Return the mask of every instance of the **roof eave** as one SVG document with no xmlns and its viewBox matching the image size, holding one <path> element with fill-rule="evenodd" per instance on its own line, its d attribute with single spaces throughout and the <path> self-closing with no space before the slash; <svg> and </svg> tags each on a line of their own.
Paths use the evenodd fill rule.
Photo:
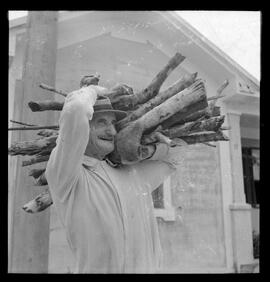
<svg viewBox="0 0 270 282">
<path fill-rule="evenodd" d="M 207 49 L 208 52 L 215 60 L 223 62 L 227 66 L 234 72 L 235 72 L 240 76 L 244 76 L 253 83 L 259 88 L 260 83 L 258 79 L 256 78 L 246 70 L 214 44 L 210 41 L 197 30 L 194 28 L 186 21 L 179 15 L 174 11 L 163 11 L 161 12 L 157 11 L 157 13 L 163 14 L 165 13 L 169 19 L 173 21 L 174 24 L 176 24 L 177 28 L 187 36 L 191 38 L 196 38 L 196 44 L 201 48 Z"/>
</svg>

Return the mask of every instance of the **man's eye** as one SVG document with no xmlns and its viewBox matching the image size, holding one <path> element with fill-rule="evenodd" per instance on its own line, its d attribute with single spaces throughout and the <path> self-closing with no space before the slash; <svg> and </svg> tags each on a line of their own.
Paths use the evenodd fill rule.
<svg viewBox="0 0 270 282">
<path fill-rule="evenodd" d="M 104 120 L 100 120 L 99 119 L 98 124 L 102 125 L 106 125 L 106 121 Z"/>
<path fill-rule="evenodd" d="M 106 122 L 104 121 L 99 121 L 98 124 L 104 126 L 102 125 L 106 125 Z"/>
</svg>

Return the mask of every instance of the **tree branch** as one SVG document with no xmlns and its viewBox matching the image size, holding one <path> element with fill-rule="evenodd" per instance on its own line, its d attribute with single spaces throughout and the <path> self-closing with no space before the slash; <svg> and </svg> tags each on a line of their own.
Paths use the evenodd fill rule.
<svg viewBox="0 0 270 282">
<path fill-rule="evenodd" d="M 152 128 L 157 126 L 177 113 L 187 114 L 189 108 L 196 104 L 196 108 L 201 109 L 207 107 L 206 95 L 204 83 L 200 80 L 198 80 L 192 84 L 192 85 L 180 92 L 163 102 L 161 105 L 157 106 L 134 122 L 139 121 L 144 125 L 144 131 L 151 130 Z M 116 125 L 118 130 L 122 130 L 121 126 L 119 129 L 118 122 Z M 130 122 L 127 126 L 131 124 Z"/>
<path fill-rule="evenodd" d="M 189 135 L 197 132 L 204 131 L 218 131 L 222 124 L 223 124 L 225 116 L 220 116 L 218 117 L 213 117 L 205 120 L 189 122 L 182 125 L 176 126 L 163 131 L 161 132 L 170 138 L 172 138 L 179 137 Z"/>
<path fill-rule="evenodd" d="M 221 97 L 221 94 L 225 88 L 229 85 L 229 81 L 227 78 L 217 90 L 217 97 Z M 218 100 L 214 100 L 210 103 L 209 108 L 211 111 L 214 108 L 217 101 Z"/>
<path fill-rule="evenodd" d="M 44 169 L 34 169 L 30 170 L 30 171 L 28 175 L 34 177 L 36 179 L 38 178 L 45 172 L 46 168 L 42 168 Z"/>
<path fill-rule="evenodd" d="M 64 103 L 65 102 L 60 102 L 52 100 L 48 100 L 44 101 L 36 101 L 38 102 L 30 101 L 28 104 L 28 105 L 33 112 L 42 111 L 54 110 L 55 111 L 61 111 L 63 107 Z"/>
<path fill-rule="evenodd" d="M 212 132 L 196 133 L 186 136 L 181 136 L 181 140 L 182 139 L 189 144 L 203 143 L 213 141 L 228 141 L 229 139 L 227 136 L 222 133 L 222 131 L 217 131 L 219 132 Z"/>
<path fill-rule="evenodd" d="M 58 134 L 58 130 L 50 129 L 44 129 L 40 131 L 36 134 L 44 137 L 49 137 L 55 135 L 57 136 Z"/>
<path fill-rule="evenodd" d="M 37 186 L 43 186 L 48 185 L 47 178 L 46 180 L 45 172 L 43 172 L 39 177 L 37 180 L 36 184 L 34 185 Z"/>
<path fill-rule="evenodd" d="M 31 141 L 16 142 L 12 144 L 10 148 L 8 149 L 8 153 L 11 155 L 30 155 L 41 154 L 44 150 L 48 151 L 49 149 L 50 151 L 56 146 L 56 142 L 57 136 L 53 135 L 53 136 L 48 137 L 35 140 Z"/>
<path fill-rule="evenodd" d="M 69 94 L 67 92 L 60 90 L 58 90 L 51 86 L 47 85 L 43 83 L 42 82 L 39 86 L 43 89 L 54 92 L 55 93 L 60 94 L 60 95 L 65 97 Z"/>
<path fill-rule="evenodd" d="M 23 127 L 18 127 L 8 128 L 8 130 L 33 130 L 48 129 L 59 129 L 59 126 L 57 125 L 48 126 L 50 125 L 46 126 L 39 126 Z"/>
<path fill-rule="evenodd" d="M 148 87 L 147 87 L 142 91 L 136 94 L 137 102 L 137 104 L 141 104 L 146 102 L 158 94 L 160 88 L 163 83 L 169 75 L 180 63 L 184 61 L 185 57 L 180 54 L 181 53 L 176 53 L 156 76 L 152 81 Z"/>
<path fill-rule="evenodd" d="M 36 156 L 28 160 L 26 160 L 22 162 L 22 166 L 27 166 L 38 163 L 43 162 L 45 162 L 49 160 L 50 155 L 43 155 L 45 156 L 36 155 Z"/>
<path fill-rule="evenodd" d="M 195 79 L 196 79 L 197 73 L 192 74 L 184 76 L 174 84 L 164 91 L 163 91 L 159 93 L 153 98 L 139 107 L 137 110 L 135 110 L 129 114 L 126 118 L 122 119 L 118 124 L 120 128 L 122 128 L 128 123 L 137 119 L 157 106 L 163 103 L 164 101 L 173 96 L 177 93 L 180 92 L 194 83 Z"/>
<path fill-rule="evenodd" d="M 148 87 L 147 87 L 141 91 L 133 95 L 128 95 L 120 97 L 114 101 L 112 101 L 112 104 L 115 109 L 124 110 L 129 111 L 134 109 L 138 104 L 142 104 L 148 101 L 157 95 L 162 84 L 168 76 L 168 75 L 186 58 L 179 53 L 176 53 L 170 60 L 167 64 L 156 76 L 152 81 Z"/>
<path fill-rule="evenodd" d="M 209 106 L 205 108 L 201 109 L 198 108 L 198 105 L 194 104 L 189 107 L 186 112 L 180 112 L 175 114 L 171 117 L 163 122 L 161 125 L 162 125 L 162 129 L 165 129 L 170 128 L 178 124 L 181 125 L 185 123 L 198 120 L 202 118 L 205 119 L 212 117 L 219 116 L 220 114 L 220 107 L 216 107 L 216 105 L 211 111 L 209 107 Z"/>
<path fill-rule="evenodd" d="M 35 126 L 37 125 L 29 124 L 25 123 L 12 120 L 10 120 L 10 122 L 22 125 L 28 126 L 32 127 L 30 126 Z"/>
<path fill-rule="evenodd" d="M 29 213 L 37 213 L 42 211 L 46 209 L 51 205 L 53 204 L 52 198 L 50 193 L 49 189 L 45 189 L 47 190 L 43 192 L 36 197 L 32 200 L 30 201 L 22 207 L 23 210 Z"/>
</svg>

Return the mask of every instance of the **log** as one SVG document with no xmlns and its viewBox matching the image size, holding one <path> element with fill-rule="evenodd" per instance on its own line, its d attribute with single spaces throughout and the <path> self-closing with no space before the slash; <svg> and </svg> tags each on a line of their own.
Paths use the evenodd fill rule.
<svg viewBox="0 0 270 282">
<path fill-rule="evenodd" d="M 155 107 L 159 105 L 169 98 L 173 96 L 177 93 L 180 92 L 194 83 L 195 79 L 196 79 L 197 73 L 192 74 L 184 76 L 174 84 L 166 90 L 159 93 L 153 98 L 139 107 L 138 109 L 130 113 L 126 118 L 122 119 L 119 123 L 119 127 L 122 128 L 128 123 L 137 119 L 154 108 Z"/>
<path fill-rule="evenodd" d="M 206 94 L 205 88 L 204 84 L 202 80 L 198 80 L 187 88 L 168 99 L 161 104 L 145 114 L 137 120 L 133 122 L 139 122 L 144 125 L 144 132 L 152 129 L 171 117 L 176 113 L 186 113 L 188 109 L 192 106 L 196 105 L 196 108 L 201 109 L 207 107 Z M 124 129 L 116 122 L 116 127 L 118 131 Z M 126 124 L 125 127 L 126 128 L 133 123 Z"/>
<path fill-rule="evenodd" d="M 33 112 L 44 111 L 52 110 L 57 111 L 61 111 L 63 107 L 64 103 L 65 102 L 60 102 L 52 100 L 47 100 L 43 101 L 35 101 L 37 102 L 31 101 L 28 104 L 28 105 Z"/>
<path fill-rule="evenodd" d="M 195 121 L 186 123 L 182 125 L 173 127 L 169 129 L 167 129 L 161 132 L 170 138 L 172 138 L 184 136 L 195 133 L 195 132 L 206 131 L 218 131 L 222 124 L 223 124 L 225 116 L 222 116 L 218 117 L 214 117 L 201 121 Z"/>
<path fill-rule="evenodd" d="M 45 150 L 52 149 L 54 146 L 55 148 L 57 136 L 51 136 L 49 137 L 43 138 L 31 141 L 15 142 L 17 143 L 12 144 L 10 148 L 8 150 L 9 155 L 34 155 L 42 152 L 42 150 Z"/>
<path fill-rule="evenodd" d="M 29 126 L 25 127 L 18 127 L 8 128 L 8 130 L 33 130 L 48 129 L 59 129 L 59 126 L 58 125 L 54 125 L 50 126 L 48 125 L 46 126 L 35 126 L 27 127 Z"/>
<path fill-rule="evenodd" d="M 45 176 L 45 172 L 43 172 L 37 180 L 36 184 L 34 185 L 39 186 L 41 186 L 48 185 L 47 180 Z"/>
<path fill-rule="evenodd" d="M 229 81 L 230 80 L 226 79 L 217 90 L 217 95 L 221 95 L 221 94 L 225 88 L 229 85 Z"/>
<path fill-rule="evenodd" d="M 205 88 L 203 82 L 200 80 L 198 80 L 189 87 L 179 93 L 168 99 L 160 105 L 148 112 L 139 119 L 144 126 L 144 131 L 149 130 L 155 127 L 160 123 L 177 112 L 181 111 L 186 112 L 187 108 L 194 104 L 199 105 L 200 108 L 207 106 Z M 39 145 L 39 157 L 36 157 L 29 161 L 23 162 L 23 165 L 29 165 L 38 162 L 43 161 L 42 155 L 47 156 L 55 145 L 56 136 L 53 136 L 54 139 L 49 140 L 54 140 L 53 145 L 50 142 L 50 146 L 43 146 L 41 151 Z M 36 151 L 31 154 L 34 154 L 38 151 Z"/>
<path fill-rule="evenodd" d="M 211 144 L 206 142 L 201 143 L 207 146 L 216 148 L 216 145 Z"/>
<path fill-rule="evenodd" d="M 36 134 L 44 137 L 49 137 L 54 135 L 58 135 L 58 130 L 48 129 L 44 129 L 40 131 Z"/>
<path fill-rule="evenodd" d="M 134 95 L 132 87 L 129 86 L 125 84 L 118 84 L 114 87 L 107 92 L 109 93 L 101 94 L 109 98 L 112 104 L 113 105 L 114 105 L 118 98 L 122 96 L 130 96 Z"/>
<path fill-rule="evenodd" d="M 99 79 L 100 81 L 100 75 L 98 74 L 94 74 L 96 75 L 88 75 L 83 77 L 80 82 L 80 88 L 83 87 L 90 85 L 98 85 Z M 39 86 L 43 89 L 56 93 L 64 97 L 66 97 L 68 94 L 69 93 L 61 90 L 59 90 L 53 87 L 43 83 L 42 82 Z"/>
<path fill-rule="evenodd" d="M 160 134 L 164 135 L 171 140 L 175 138 L 182 138 L 182 136 L 187 136 L 197 132 L 213 131 L 217 131 L 221 129 L 221 125 L 223 124 L 225 116 L 220 116 L 222 117 L 214 117 L 206 120 L 189 122 L 182 125 L 175 126 L 171 128 L 164 130 L 160 128 L 156 129 L 157 130 L 153 132 L 148 135 L 143 136 L 141 141 L 143 145 L 147 145 L 148 144 L 161 142 L 157 133 L 162 133 Z"/>
<path fill-rule="evenodd" d="M 158 94 L 160 88 L 162 84 L 169 75 L 169 74 L 186 58 L 179 53 L 176 53 L 156 76 L 152 81 L 148 87 L 141 91 L 135 94 L 131 95 L 130 91 L 124 94 L 115 93 L 115 91 L 108 91 L 108 93 L 104 95 L 109 97 L 114 108 L 121 110 L 130 110 L 134 109 L 137 104 L 141 104 L 146 102 Z M 47 105 L 40 104 L 41 102 L 31 102 L 36 104 L 31 105 L 35 111 L 43 110 L 43 108 L 47 108 L 44 110 L 61 110 L 64 105 L 52 103 Z M 40 87 L 60 94 L 60 95 L 67 96 L 64 92 L 43 84 L 41 84 Z M 86 81 L 83 83 L 88 83 L 86 78 Z"/>
<path fill-rule="evenodd" d="M 36 155 L 36 156 L 28 160 L 26 160 L 22 162 L 22 166 L 27 166 L 38 163 L 43 162 L 45 162 L 49 160 L 50 155 L 45 155 L 39 156 L 41 155 Z"/>
<path fill-rule="evenodd" d="M 47 156 L 48 154 L 48 157 L 51 153 L 53 149 L 56 145 L 56 142 L 55 144 L 51 144 L 49 145 L 45 148 L 41 150 L 38 154 L 38 156 Z"/>
<path fill-rule="evenodd" d="M 141 141 L 142 145 L 145 145 L 153 143 L 161 143 L 172 144 L 171 138 L 179 137 L 201 131 L 206 131 L 229 130 L 231 127 L 221 126 L 224 121 L 224 116 L 220 116 L 198 121 L 188 122 L 184 124 L 174 126 L 168 129 L 163 130 L 161 126 L 159 127 L 153 132 L 147 135 L 143 135 Z M 36 154 L 43 155 L 49 155 L 53 148 L 57 145 L 52 137 L 51 142 L 39 149 L 33 149 L 38 141 L 42 144 L 44 140 L 41 139 L 27 142 L 22 142 L 24 149 L 20 148 L 16 150 L 14 150 L 14 144 L 11 148 L 16 152 L 10 155 L 32 155 Z M 40 135 L 47 136 L 54 136 L 56 141 L 58 132 L 53 130 L 52 132 L 44 130 Z M 29 146 L 26 145 L 29 144 Z"/>
<path fill-rule="evenodd" d="M 37 213 L 42 211 L 46 209 L 53 204 L 53 203 L 49 189 L 45 189 L 47 190 L 43 192 L 36 197 L 32 200 L 30 201 L 22 207 L 23 210 L 29 213 Z"/>
<path fill-rule="evenodd" d="M 229 81 L 227 78 L 217 90 L 217 97 L 221 97 L 221 94 L 225 88 L 229 85 Z M 218 100 L 213 100 L 209 105 L 210 110 L 214 108 L 217 101 Z"/>
<path fill-rule="evenodd" d="M 160 142 L 168 144 L 170 147 L 178 146 L 193 145 L 191 144 L 201 143 L 212 147 L 215 145 L 210 144 L 206 144 L 207 142 L 216 141 L 227 141 L 230 139 L 220 131 L 215 132 L 213 131 L 203 131 L 205 132 L 194 133 L 187 136 L 176 137 L 172 139 L 169 139 L 171 138 L 165 140 L 166 135 L 164 139 L 162 135 L 163 134 L 159 135 L 165 141 L 163 142 L 159 137 L 155 137 L 158 136 L 156 131 L 153 135 L 143 136 L 142 141 L 142 145 L 151 145 L 154 143 Z M 114 164 L 116 167 L 120 165 L 121 165 L 121 152 L 118 152 L 117 147 L 113 152 L 109 154 L 108 158 L 110 162 Z M 127 147 L 129 146 L 128 144 Z"/>
<path fill-rule="evenodd" d="M 89 86 L 90 85 L 98 85 L 100 79 L 100 75 L 98 74 L 94 74 L 96 75 L 87 75 L 82 78 L 80 82 L 80 88 Z"/>
<path fill-rule="evenodd" d="M 220 107 L 213 107 L 213 109 L 210 109 L 209 106 L 203 109 L 196 110 L 198 109 L 198 105 L 194 104 L 196 105 L 191 105 L 187 110 L 186 112 L 181 112 L 177 113 L 170 118 L 166 120 L 161 124 L 163 130 L 164 129 L 170 128 L 178 124 L 183 124 L 189 122 L 198 120 L 201 118 L 206 119 L 212 117 L 219 116 L 220 114 Z"/>
<path fill-rule="evenodd" d="M 115 139 L 117 150 L 120 156 L 123 163 L 133 162 L 138 160 L 143 156 L 139 155 L 148 149 L 143 146 L 140 146 L 141 142 L 141 138 L 144 133 L 148 131 L 153 131 L 160 123 L 168 118 L 177 112 L 186 110 L 186 107 L 188 107 L 192 104 L 199 104 L 203 107 L 207 107 L 206 95 L 204 83 L 200 80 L 198 80 L 189 87 L 165 101 L 160 105 L 148 112 L 139 119 L 129 123 L 126 127 L 122 128 L 118 128 L 118 122 L 116 125 L 118 132 Z"/>
<path fill-rule="evenodd" d="M 222 131 L 214 132 L 208 131 L 210 132 L 196 133 L 186 136 L 181 136 L 181 139 L 185 141 L 186 143 L 190 145 L 192 144 L 209 142 L 214 141 L 229 141 L 229 138 L 225 135 L 224 135 Z"/>
<path fill-rule="evenodd" d="M 169 61 L 165 66 L 156 76 L 152 81 L 149 86 L 144 89 L 144 90 L 136 94 L 137 102 L 138 104 L 142 104 L 146 102 L 157 95 L 161 86 L 166 79 L 169 75 L 169 74 L 186 58 L 179 53 L 176 53 Z"/>
<path fill-rule="evenodd" d="M 119 97 L 129 97 L 133 95 L 133 89 L 125 84 L 121 84 L 116 86 L 107 92 L 103 92 L 101 96 L 105 96 L 109 98 L 114 108 L 117 109 L 116 105 L 115 107 L 117 101 L 118 101 Z M 64 101 L 62 102 L 57 101 L 53 100 L 47 100 L 43 101 L 31 101 L 27 104 L 33 112 L 44 111 L 52 110 L 55 111 L 60 111 L 62 110 L 64 105 Z M 84 87 L 88 86 L 89 85 L 85 85 Z"/>
<path fill-rule="evenodd" d="M 46 168 L 42 168 L 44 169 L 34 169 L 30 170 L 29 174 L 27 175 L 32 176 L 36 179 L 38 178 L 45 172 Z"/>
<path fill-rule="evenodd" d="M 42 89 L 48 90 L 61 95 L 62 96 L 66 97 L 68 94 L 68 93 L 61 90 L 58 90 L 51 86 L 47 85 L 43 83 L 39 85 Z"/>
<path fill-rule="evenodd" d="M 226 80 L 217 91 L 217 95 L 206 99 L 208 100 L 206 101 L 211 101 L 207 108 L 201 110 L 197 110 L 196 105 L 190 108 L 188 112 L 192 112 L 187 116 L 186 117 L 186 113 L 176 113 L 175 115 L 168 119 L 164 122 L 162 124 L 163 129 L 165 129 L 173 126 L 176 124 L 183 124 L 187 122 L 193 121 L 203 117 L 204 118 L 208 118 L 218 116 L 220 115 L 220 107 L 216 107 L 215 104 L 217 100 L 218 99 L 223 97 L 225 96 L 221 96 L 222 91 L 223 91 L 228 84 L 228 81 Z"/>
<path fill-rule="evenodd" d="M 186 58 L 179 53 L 176 53 L 169 61 L 166 65 L 156 76 L 149 85 L 149 86 L 144 89 L 141 91 L 133 95 L 120 97 L 116 100 L 112 102 L 113 107 L 116 109 L 128 111 L 133 110 L 138 104 L 142 104 L 148 101 L 157 95 L 162 84 L 168 76 L 168 75 Z"/>
<path fill-rule="evenodd" d="M 37 125 L 29 124 L 25 123 L 12 120 L 10 120 L 10 122 L 22 125 L 27 126 L 35 126 Z"/>
<path fill-rule="evenodd" d="M 223 98 L 226 96 L 224 95 L 219 95 L 221 96 L 215 95 L 217 96 L 208 97 L 207 100 L 208 101 L 216 102 L 218 99 Z"/>
</svg>

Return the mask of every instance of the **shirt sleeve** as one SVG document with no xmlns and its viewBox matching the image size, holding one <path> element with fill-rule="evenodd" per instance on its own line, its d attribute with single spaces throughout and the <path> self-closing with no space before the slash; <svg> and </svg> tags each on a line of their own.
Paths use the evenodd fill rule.
<svg viewBox="0 0 270 282">
<path fill-rule="evenodd" d="M 161 143 L 156 146 L 156 150 L 152 157 L 147 160 L 141 162 L 136 165 L 141 177 L 147 188 L 151 192 L 164 182 L 164 180 L 176 171 L 178 165 L 182 162 L 181 158 L 182 158 L 181 150 L 186 149 L 183 147 L 170 147 L 165 144 Z"/>
<path fill-rule="evenodd" d="M 166 144 L 162 143 L 158 143 L 160 144 L 156 145 L 156 150 L 152 157 L 150 158 L 149 159 L 149 160 L 158 161 L 164 162 L 170 165 L 174 166 L 178 165 L 181 161 L 181 155 L 177 152 L 179 151 L 178 148 L 180 147 L 170 147 Z"/>
<path fill-rule="evenodd" d="M 146 160 L 141 163 L 136 165 L 137 167 L 137 171 L 139 172 L 140 178 L 143 184 L 149 192 L 151 192 L 164 182 L 166 178 L 170 176 L 173 172 L 175 172 L 176 168 L 173 164 L 162 161 L 154 160 Z"/>
<path fill-rule="evenodd" d="M 56 146 L 53 150 L 48 161 L 45 174 L 50 188 L 54 194 L 58 197 L 61 202 L 65 200 L 66 197 L 77 180 L 79 175 L 79 171 L 87 144 L 88 144 L 90 128 L 89 127 L 89 120 L 91 120 L 94 111 L 93 106 L 97 98 L 97 92 L 95 88 L 89 86 L 76 91 L 72 92 L 66 97 L 63 109 L 60 115 L 59 124 L 59 134 L 56 142 Z"/>
</svg>

